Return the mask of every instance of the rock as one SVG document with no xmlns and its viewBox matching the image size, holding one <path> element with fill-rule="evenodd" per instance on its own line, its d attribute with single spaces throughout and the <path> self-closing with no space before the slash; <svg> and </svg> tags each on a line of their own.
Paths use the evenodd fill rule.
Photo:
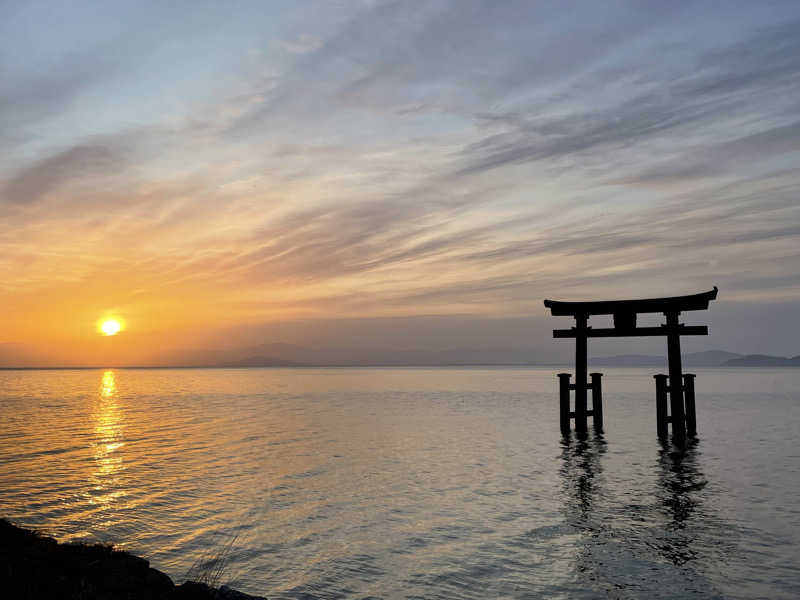
<svg viewBox="0 0 800 600">
<path fill-rule="evenodd" d="M 161 590 L 168 591 L 175 587 L 171 578 L 163 572 L 153 568 L 149 568 L 148 572 L 145 578 L 145 580 L 148 586 L 156 590 Z"/>
<path fill-rule="evenodd" d="M 174 588 L 175 590 L 174 598 L 184 600 L 215 600 L 216 596 L 216 590 L 203 583 L 188 581 Z"/>
<path fill-rule="evenodd" d="M 231 588 L 223 584 L 217 591 L 217 599 L 222 600 L 268 600 L 267 598 L 260 596 L 252 596 Z"/>
<path fill-rule="evenodd" d="M 111 555 L 112 558 L 123 563 L 126 570 L 133 573 L 138 573 L 142 575 L 146 575 L 149 569 L 149 561 L 143 558 L 131 554 L 127 552 L 119 551 L 113 551 Z"/>
<path fill-rule="evenodd" d="M 168 575 L 149 566 L 149 560 L 100 544 L 59 544 L 52 538 L 16 526 L 0 518 L 0 578 L 2 582 L 1 597 L 19 600 L 48 599 L 53 598 L 81 600 L 265 600 L 261 597 L 251 596 L 224 586 L 218 589 L 196 582 L 188 582 L 176 587 Z"/>
</svg>

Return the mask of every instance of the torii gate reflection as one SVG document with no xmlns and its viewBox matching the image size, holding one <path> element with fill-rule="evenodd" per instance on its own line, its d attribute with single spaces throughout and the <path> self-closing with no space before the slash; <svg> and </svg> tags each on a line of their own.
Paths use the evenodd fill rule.
<svg viewBox="0 0 800 600">
<path fill-rule="evenodd" d="M 577 325 L 570 329 L 557 329 L 553 331 L 554 338 L 576 338 L 575 384 L 570 383 L 570 373 L 560 373 L 560 419 L 562 434 L 570 432 L 570 421 L 574 416 L 576 432 L 587 432 L 587 417 L 592 415 L 595 428 L 601 431 L 603 426 L 601 373 L 591 373 L 592 383 L 587 383 L 587 339 L 594 337 L 666 336 L 668 345 L 669 385 L 667 385 L 667 375 L 656 375 L 657 432 L 660 437 L 667 436 L 667 424 L 671 423 L 674 437 L 681 440 L 696 433 L 694 390 L 694 375 L 682 374 L 680 343 L 680 335 L 708 335 L 707 326 L 687 326 L 677 321 L 681 311 L 708 310 L 709 302 L 716 299 L 718 291 L 716 285 L 713 290 L 693 295 L 633 300 L 570 302 L 545 300 L 543 305 L 551 310 L 552 316 L 574 316 Z M 654 327 L 636 327 L 637 313 L 664 313 L 667 323 Z M 596 329 L 587 326 L 591 315 L 613 315 L 613 328 Z M 575 390 L 575 411 L 570 411 L 570 390 Z M 587 389 L 592 389 L 592 410 L 587 409 Z M 667 416 L 667 392 L 670 400 L 670 414 Z"/>
</svg>

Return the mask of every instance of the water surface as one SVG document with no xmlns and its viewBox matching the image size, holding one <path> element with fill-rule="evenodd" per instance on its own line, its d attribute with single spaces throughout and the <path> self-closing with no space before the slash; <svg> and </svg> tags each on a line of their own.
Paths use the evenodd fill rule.
<svg viewBox="0 0 800 600">
<path fill-rule="evenodd" d="M 800 570 L 794 553 L 800 541 L 800 411 L 798 370 L 697 370 L 699 440 L 682 451 L 656 440 L 652 369 L 604 369 L 605 434 L 563 440 L 558 430 L 557 383 L 553 369 L 365 369 L 308 369 L 0 371 L 0 514 L 67 540 L 108 541 L 140 554 L 180 582 L 193 563 L 213 554 L 235 537 L 225 578 L 242 590 L 275 598 L 507 598 L 800 597 Z"/>
</svg>

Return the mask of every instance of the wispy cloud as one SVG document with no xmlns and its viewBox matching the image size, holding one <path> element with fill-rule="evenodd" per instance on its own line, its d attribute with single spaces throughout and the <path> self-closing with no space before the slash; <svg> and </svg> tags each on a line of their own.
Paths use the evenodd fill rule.
<svg viewBox="0 0 800 600">
<path fill-rule="evenodd" d="M 1 195 L 5 201 L 12 204 L 28 204 L 37 202 L 49 192 L 68 182 L 93 176 L 116 168 L 122 162 L 118 150 L 105 146 L 86 144 L 72 147 L 41 159 L 17 172 L 6 183 Z"/>
</svg>

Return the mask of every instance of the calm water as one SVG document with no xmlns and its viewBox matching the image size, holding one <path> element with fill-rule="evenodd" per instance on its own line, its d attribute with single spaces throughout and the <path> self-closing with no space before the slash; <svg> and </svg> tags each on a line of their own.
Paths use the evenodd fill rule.
<svg viewBox="0 0 800 600">
<path fill-rule="evenodd" d="M 235 538 L 226 579 L 245 591 L 281 598 L 404 598 L 657 597 L 800 598 L 800 568 L 796 554 L 800 540 L 800 370 L 697 370 L 699 443 L 682 453 L 656 441 L 652 369 L 605 369 L 606 436 L 563 442 L 559 433 L 554 369 L 325 369 L 0 371 L 0 513 L 19 523 L 44 529 L 62 540 L 102 540 L 139 553 L 180 582 L 191 565 Z"/>
</svg>

